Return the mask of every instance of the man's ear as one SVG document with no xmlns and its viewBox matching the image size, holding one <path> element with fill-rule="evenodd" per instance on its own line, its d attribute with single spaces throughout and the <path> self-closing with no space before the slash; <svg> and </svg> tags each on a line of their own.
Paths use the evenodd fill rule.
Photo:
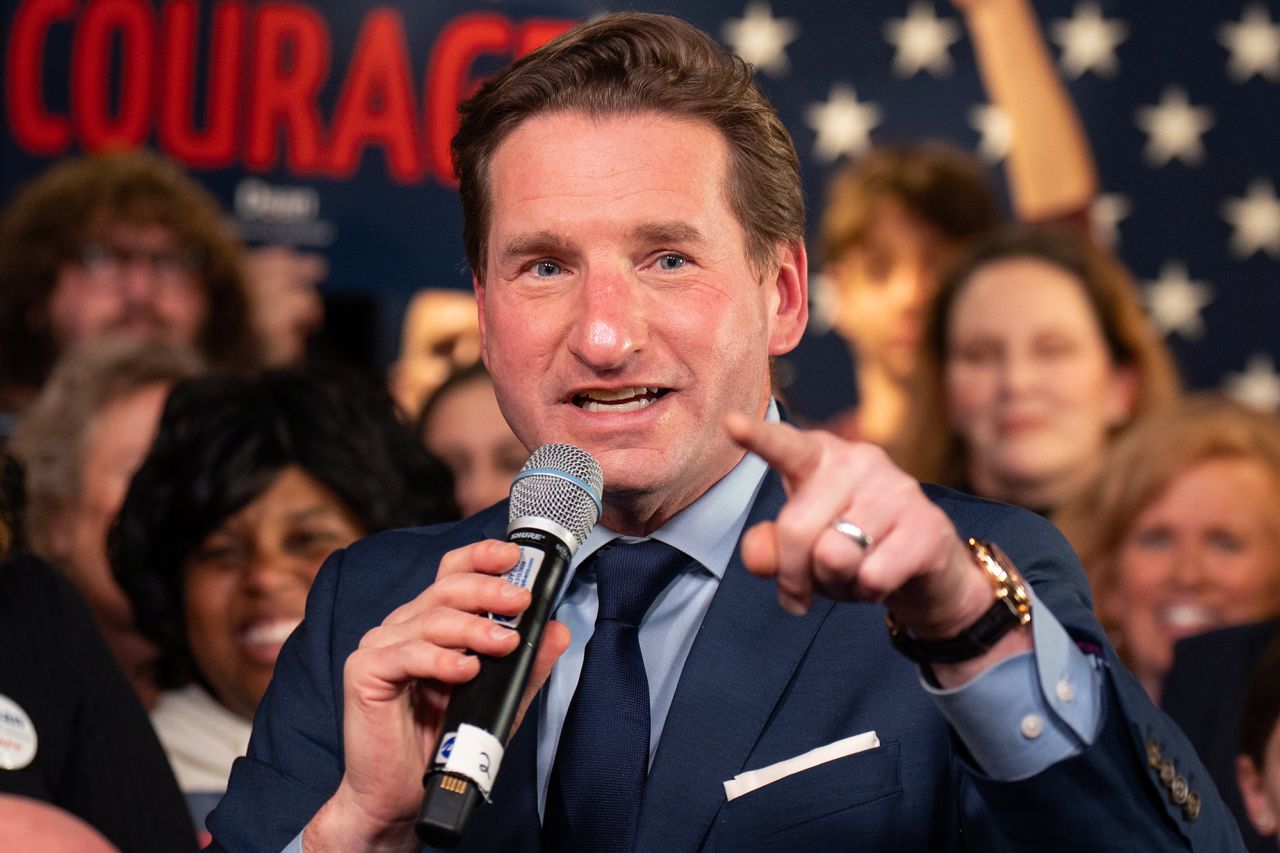
<svg viewBox="0 0 1280 853">
<path fill-rule="evenodd" d="M 477 310 L 477 317 L 480 340 L 480 356 L 487 369 L 489 368 L 489 360 L 487 342 L 486 301 L 486 290 L 484 285 L 477 275 L 473 273 L 472 281 Z"/>
<path fill-rule="evenodd" d="M 1256 767 L 1252 758 L 1246 755 L 1238 755 L 1236 761 L 1236 772 L 1238 784 L 1246 810 L 1252 823 L 1261 836 L 1276 835 L 1278 826 L 1277 817 L 1267 796 L 1264 773 Z"/>
<path fill-rule="evenodd" d="M 808 317 L 808 274 L 807 253 L 803 242 L 779 244 L 777 263 L 770 280 L 765 281 L 764 286 L 773 288 L 772 310 L 770 314 L 769 355 L 776 356 L 789 352 L 798 344 L 804 332 Z"/>
</svg>

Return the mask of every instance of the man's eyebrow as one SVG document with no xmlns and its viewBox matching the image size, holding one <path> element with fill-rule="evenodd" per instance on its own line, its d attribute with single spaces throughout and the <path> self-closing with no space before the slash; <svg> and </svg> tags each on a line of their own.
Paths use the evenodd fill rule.
<svg viewBox="0 0 1280 853">
<path fill-rule="evenodd" d="M 512 238 L 499 249 L 497 259 L 500 264 L 535 256 L 563 254 L 567 242 L 564 238 L 550 231 L 540 231 L 534 233 L 518 235 Z"/>
<path fill-rule="evenodd" d="M 540 231 L 514 236 L 498 250 L 497 263 L 509 263 L 531 257 L 564 255 L 570 242 L 563 236 L 550 231 Z M 662 244 L 680 244 L 701 243 L 705 241 L 703 233 L 693 225 L 680 221 L 644 223 L 632 229 L 632 238 L 640 242 Z"/>
<path fill-rule="evenodd" d="M 694 243 L 702 242 L 705 238 L 701 231 L 692 225 L 681 221 L 647 223 L 636 227 L 632 232 L 634 237 L 644 242 L 663 244 Z"/>
</svg>

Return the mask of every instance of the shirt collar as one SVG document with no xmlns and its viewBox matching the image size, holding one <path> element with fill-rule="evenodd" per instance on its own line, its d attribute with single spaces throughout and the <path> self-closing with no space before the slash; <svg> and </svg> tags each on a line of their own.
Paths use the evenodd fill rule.
<svg viewBox="0 0 1280 853">
<path fill-rule="evenodd" d="M 648 537 L 668 544 L 687 554 L 718 579 L 722 578 L 735 549 L 755 497 L 767 471 L 767 464 L 755 454 L 747 453 L 733 469 L 690 505 L 684 508 Z M 617 538 L 627 538 L 597 523 L 575 555 L 572 564 L 575 569 L 600 548 Z M 771 398 L 764 420 L 777 422 L 780 418 L 776 401 Z"/>
</svg>

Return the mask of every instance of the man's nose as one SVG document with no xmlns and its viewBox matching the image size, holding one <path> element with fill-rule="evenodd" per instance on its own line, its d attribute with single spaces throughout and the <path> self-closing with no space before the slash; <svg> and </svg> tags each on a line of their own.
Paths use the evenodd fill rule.
<svg viewBox="0 0 1280 853">
<path fill-rule="evenodd" d="M 640 284 L 624 273 L 611 271 L 604 273 L 589 274 L 584 281 L 577 309 L 580 313 L 575 319 L 569 345 L 571 352 L 582 362 L 595 370 L 606 371 L 621 367 L 633 353 L 644 346 L 647 334 L 643 297 L 639 290 Z"/>
</svg>

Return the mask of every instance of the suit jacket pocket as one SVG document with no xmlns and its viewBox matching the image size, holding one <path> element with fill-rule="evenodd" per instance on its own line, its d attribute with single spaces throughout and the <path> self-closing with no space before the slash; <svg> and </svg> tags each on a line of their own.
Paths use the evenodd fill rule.
<svg viewBox="0 0 1280 853">
<path fill-rule="evenodd" d="M 858 807 L 900 793 L 902 789 L 898 741 L 888 741 L 875 748 L 818 765 L 774 782 L 728 802 L 720 809 L 714 834 L 714 849 L 719 853 L 740 850 L 762 851 L 769 850 L 839 849 L 841 829 L 876 824 Z"/>
</svg>

